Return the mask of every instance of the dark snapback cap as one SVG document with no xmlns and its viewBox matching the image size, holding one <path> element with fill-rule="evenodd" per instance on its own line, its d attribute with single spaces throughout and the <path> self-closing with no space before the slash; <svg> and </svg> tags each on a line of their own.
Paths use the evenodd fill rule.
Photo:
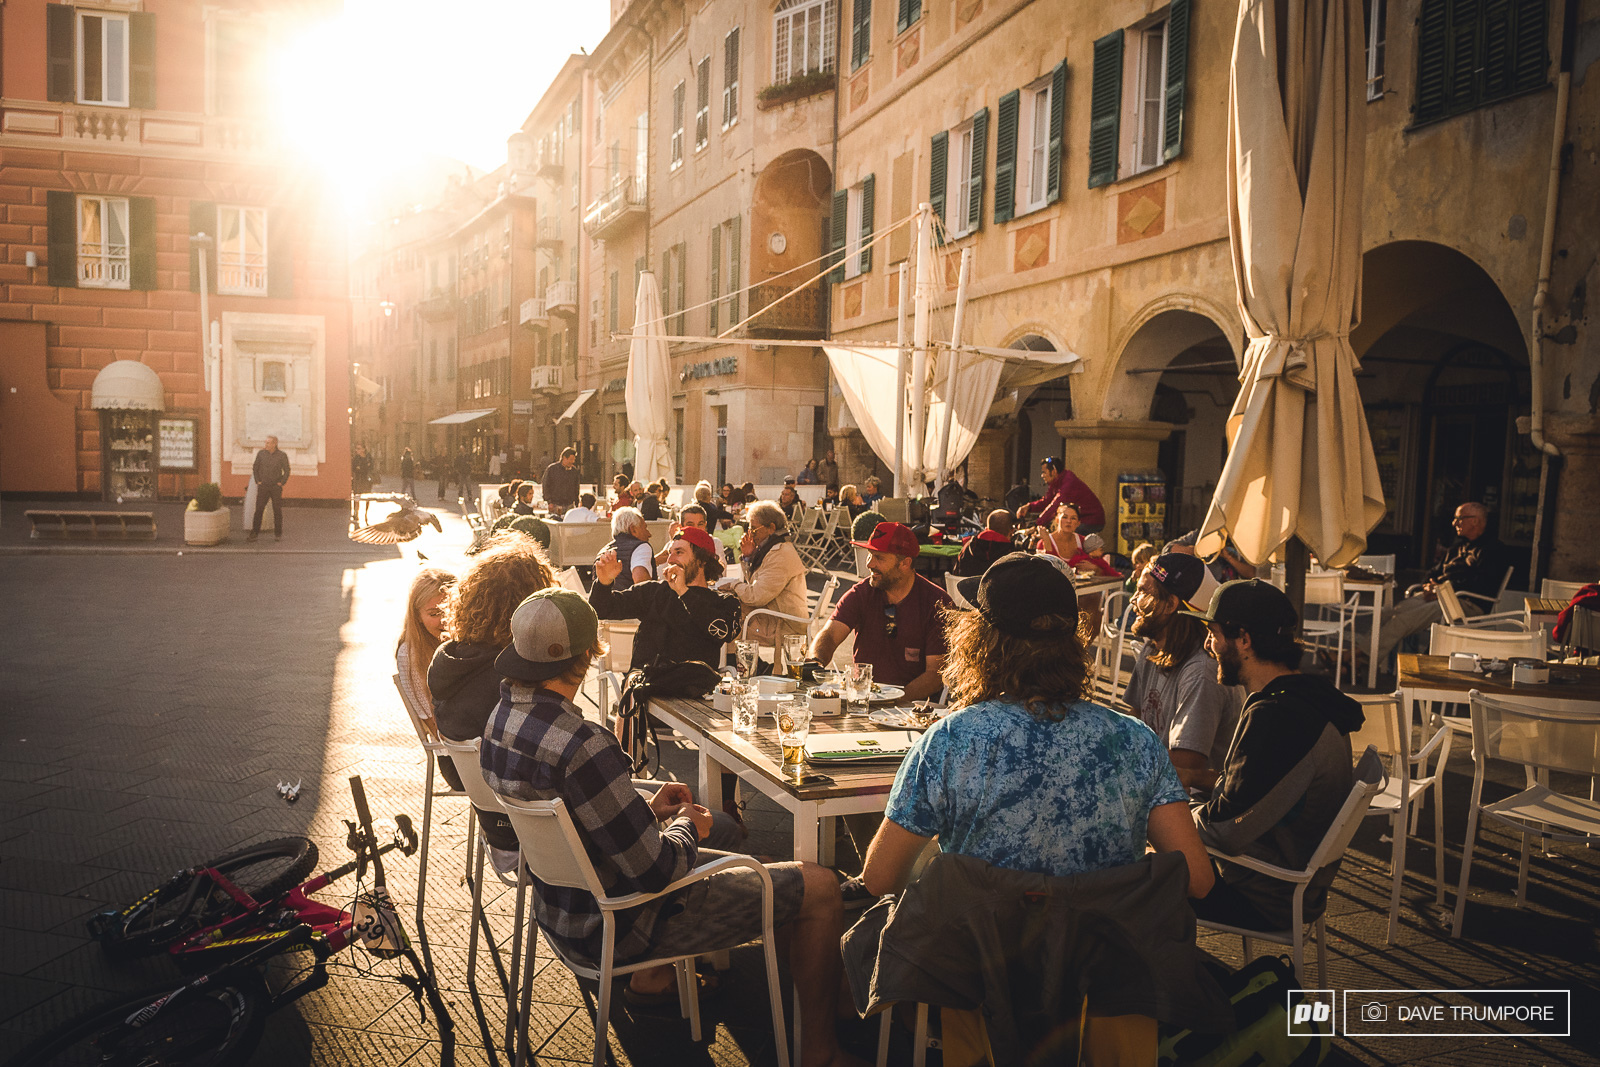
<svg viewBox="0 0 1600 1067">
<path fill-rule="evenodd" d="M 1157 556 L 1146 568 L 1146 573 L 1150 574 L 1154 581 L 1170 594 L 1178 598 L 1187 607 L 1192 606 L 1193 599 L 1203 583 L 1206 572 L 1205 564 L 1196 556 L 1180 553 L 1168 553 Z"/>
<path fill-rule="evenodd" d="M 1208 611 L 1188 610 L 1181 613 L 1195 617 L 1206 623 L 1235 627 L 1253 633 L 1292 632 L 1299 626 L 1300 618 L 1286 594 L 1272 585 L 1259 579 L 1241 579 L 1222 584 L 1214 594 Z"/>
<path fill-rule="evenodd" d="M 1069 576 L 1046 558 L 1023 552 L 1013 552 L 995 561 L 981 576 L 962 579 L 957 585 L 959 592 L 989 623 L 1008 635 L 1035 640 L 1041 635 L 1031 627 L 1035 619 L 1048 615 L 1063 615 L 1075 619 L 1078 614 L 1076 591 Z"/>
</svg>

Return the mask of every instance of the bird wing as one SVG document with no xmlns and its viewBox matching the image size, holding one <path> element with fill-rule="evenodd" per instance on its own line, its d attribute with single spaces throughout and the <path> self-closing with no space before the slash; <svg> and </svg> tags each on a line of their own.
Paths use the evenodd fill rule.
<svg viewBox="0 0 1600 1067">
<path fill-rule="evenodd" d="M 401 513 L 382 522 L 370 525 L 349 534 L 351 541 L 370 544 L 391 544 L 408 541 L 415 539 L 420 531 L 420 525 L 413 521 L 406 521 L 406 516 Z"/>
</svg>

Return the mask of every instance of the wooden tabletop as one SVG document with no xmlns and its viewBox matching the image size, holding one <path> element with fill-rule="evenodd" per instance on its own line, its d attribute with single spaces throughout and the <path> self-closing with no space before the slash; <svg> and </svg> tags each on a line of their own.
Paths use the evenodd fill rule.
<svg viewBox="0 0 1600 1067">
<path fill-rule="evenodd" d="M 1402 689 L 1415 688 L 1457 691 L 1463 693 L 1476 689 L 1486 694 L 1510 697 L 1544 697 L 1600 703 L 1600 668 L 1555 664 L 1550 665 L 1550 683 L 1513 685 L 1508 670 L 1489 675 L 1448 671 L 1448 657 L 1404 654 L 1399 656 L 1398 688 Z"/>
<path fill-rule="evenodd" d="M 710 741 L 742 760 L 752 770 L 801 801 L 889 793 L 897 774 L 899 762 L 818 766 L 807 764 L 798 775 L 783 769 L 781 749 L 770 717 L 763 717 L 754 736 L 747 737 L 733 732 L 731 716 L 718 711 L 704 701 L 692 698 L 654 698 L 650 701 L 702 733 Z M 876 729 L 862 715 L 812 718 L 812 734 L 858 732 Z"/>
<path fill-rule="evenodd" d="M 1561 600 L 1529 596 L 1524 599 L 1525 609 L 1528 613 L 1537 614 L 1559 615 L 1569 602 Z"/>
</svg>

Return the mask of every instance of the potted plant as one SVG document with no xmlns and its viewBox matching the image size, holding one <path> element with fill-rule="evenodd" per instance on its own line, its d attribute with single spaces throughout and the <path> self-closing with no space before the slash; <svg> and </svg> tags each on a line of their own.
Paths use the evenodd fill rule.
<svg viewBox="0 0 1600 1067">
<path fill-rule="evenodd" d="M 220 486 L 215 483 L 205 483 L 198 486 L 186 509 L 184 523 L 184 542 L 189 545 L 216 545 L 228 539 L 231 525 L 231 512 L 223 506 Z"/>
</svg>

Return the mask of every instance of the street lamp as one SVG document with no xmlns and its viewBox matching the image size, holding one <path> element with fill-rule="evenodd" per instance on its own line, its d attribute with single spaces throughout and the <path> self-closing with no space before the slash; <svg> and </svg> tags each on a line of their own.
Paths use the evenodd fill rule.
<svg viewBox="0 0 1600 1067">
<path fill-rule="evenodd" d="M 189 237 L 191 247 L 196 251 L 199 276 L 202 363 L 206 373 L 207 386 L 210 397 L 209 432 L 210 448 L 210 481 L 220 486 L 222 437 L 222 405 L 220 371 L 220 325 L 209 320 L 209 292 L 210 288 L 209 257 L 215 250 L 215 239 L 208 234 L 200 233 Z"/>
</svg>

